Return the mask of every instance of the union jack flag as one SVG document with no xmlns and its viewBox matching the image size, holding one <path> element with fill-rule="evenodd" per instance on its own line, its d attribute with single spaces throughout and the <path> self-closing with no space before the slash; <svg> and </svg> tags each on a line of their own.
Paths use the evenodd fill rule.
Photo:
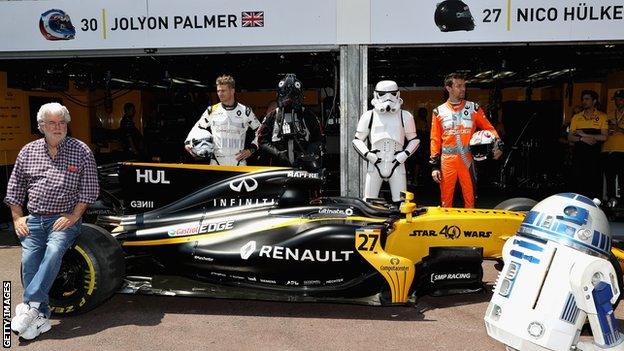
<svg viewBox="0 0 624 351">
<path fill-rule="evenodd" d="M 264 11 L 246 11 L 241 14 L 242 27 L 264 27 Z"/>
</svg>

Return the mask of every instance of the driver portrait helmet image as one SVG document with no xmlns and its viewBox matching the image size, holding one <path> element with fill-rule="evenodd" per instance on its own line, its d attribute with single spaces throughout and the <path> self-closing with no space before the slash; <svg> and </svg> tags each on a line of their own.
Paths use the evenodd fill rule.
<svg viewBox="0 0 624 351">
<path fill-rule="evenodd" d="M 39 28 L 45 39 L 53 41 L 60 40 L 70 40 L 75 38 L 76 31 L 71 22 L 70 16 L 60 9 L 51 9 L 42 14 L 39 21 Z"/>
<path fill-rule="evenodd" d="M 441 32 L 464 31 L 472 31 L 475 27 L 474 19 L 467 4 L 460 0 L 446 0 L 437 4 L 434 16 L 434 22 Z"/>
</svg>

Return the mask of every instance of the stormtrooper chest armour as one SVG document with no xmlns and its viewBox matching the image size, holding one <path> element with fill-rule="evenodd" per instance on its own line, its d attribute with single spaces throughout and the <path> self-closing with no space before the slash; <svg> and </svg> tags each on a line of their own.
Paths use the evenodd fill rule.
<svg viewBox="0 0 624 351">
<path fill-rule="evenodd" d="M 395 113 L 378 113 L 377 111 L 373 111 L 372 119 L 369 138 L 371 143 L 372 149 L 377 149 L 382 152 L 387 151 L 393 152 L 402 149 L 405 139 L 405 133 L 403 123 L 401 110 Z"/>
<path fill-rule="evenodd" d="M 212 112 L 210 120 L 210 128 L 213 136 L 215 147 L 215 155 L 222 156 L 234 155 L 244 148 L 247 127 L 244 120 L 245 112 L 245 107 L 239 104 L 233 110 L 227 110 L 221 106 Z"/>
</svg>

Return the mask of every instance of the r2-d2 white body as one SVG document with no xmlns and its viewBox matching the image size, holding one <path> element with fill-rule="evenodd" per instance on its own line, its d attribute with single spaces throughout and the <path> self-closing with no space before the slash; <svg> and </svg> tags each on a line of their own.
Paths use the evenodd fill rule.
<svg viewBox="0 0 624 351">
<path fill-rule="evenodd" d="M 407 111 L 400 109 L 402 102 L 397 84 L 393 81 L 380 81 L 376 86 L 373 100 L 371 102 L 375 108 L 364 113 L 359 120 L 353 145 L 360 155 L 368 161 L 367 172 L 365 182 L 364 199 L 377 198 L 383 181 L 389 181 L 393 202 L 400 202 L 400 192 L 406 190 L 406 173 L 404 163 L 410 155 L 414 153 L 419 145 L 413 116 Z"/>
<path fill-rule="evenodd" d="M 506 242 L 503 249 L 504 267 L 497 280 L 493 296 L 484 317 L 488 335 L 515 350 L 624 350 L 624 337 L 619 329 L 612 307 L 620 293 L 616 273 L 609 260 L 611 241 L 609 225 L 606 216 L 589 198 L 571 193 L 553 195 L 539 203 L 528 213 L 517 234 Z M 594 343 L 579 342 L 580 332 L 588 317 L 594 337 Z"/>
</svg>

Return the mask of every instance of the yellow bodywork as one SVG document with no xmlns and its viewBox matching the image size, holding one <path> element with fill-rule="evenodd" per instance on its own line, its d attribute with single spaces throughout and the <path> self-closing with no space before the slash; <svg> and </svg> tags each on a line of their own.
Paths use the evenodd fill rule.
<svg viewBox="0 0 624 351">
<path fill-rule="evenodd" d="M 414 277 L 414 265 L 427 256 L 431 247 L 482 247 L 484 259 L 501 259 L 504 242 L 516 233 L 527 212 L 497 210 L 430 207 L 417 210 L 425 212 L 414 216 L 415 205 L 409 201 L 414 197 L 407 193 L 406 200 L 400 208 L 405 217 L 395 221 L 387 236 L 384 251 L 379 240 L 380 230 L 363 228 L 356 233 L 355 244 L 358 251 L 387 281 L 391 290 L 393 303 L 405 303 Z M 611 251 L 624 269 L 624 251 L 614 247 Z"/>
</svg>

